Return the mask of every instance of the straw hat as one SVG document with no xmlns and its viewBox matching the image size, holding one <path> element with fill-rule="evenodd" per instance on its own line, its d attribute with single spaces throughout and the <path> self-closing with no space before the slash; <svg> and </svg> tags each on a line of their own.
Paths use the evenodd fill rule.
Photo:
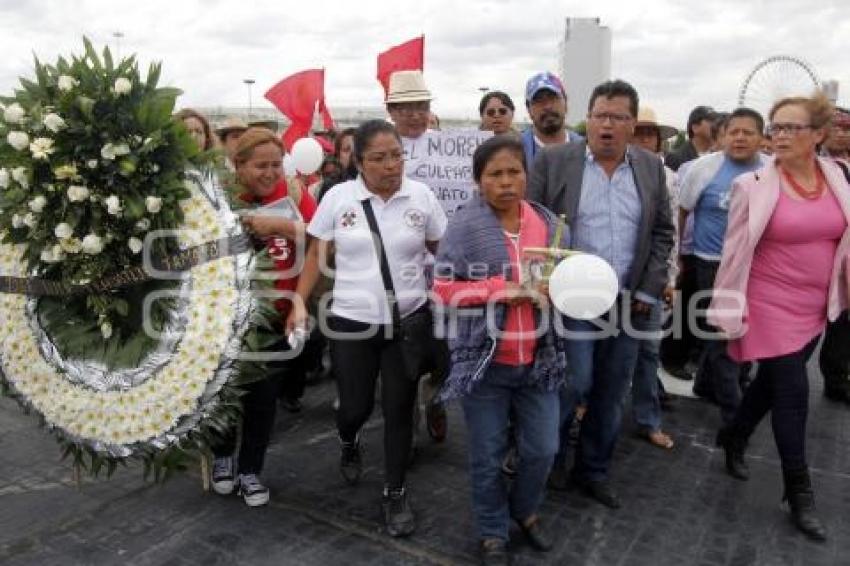
<svg viewBox="0 0 850 566">
<path fill-rule="evenodd" d="M 663 125 L 659 124 L 655 111 L 651 107 L 643 106 L 639 108 L 636 124 L 636 127 L 643 126 L 653 126 L 659 129 L 662 141 L 677 135 L 678 131 L 677 129 L 671 126 Z"/>
<path fill-rule="evenodd" d="M 396 71 L 390 76 L 389 87 L 386 99 L 386 104 L 429 101 L 433 98 L 425 83 L 423 75 L 420 70 L 408 70 L 404 71 Z"/>
<path fill-rule="evenodd" d="M 242 132 L 248 129 L 249 126 L 239 117 L 229 116 L 223 122 L 215 131 L 215 132 L 222 140 L 228 133 L 236 131 Z"/>
<path fill-rule="evenodd" d="M 275 120 L 260 120 L 256 121 L 252 121 L 248 123 L 248 127 L 260 127 L 268 129 L 276 133 L 278 129 L 278 122 Z"/>
</svg>

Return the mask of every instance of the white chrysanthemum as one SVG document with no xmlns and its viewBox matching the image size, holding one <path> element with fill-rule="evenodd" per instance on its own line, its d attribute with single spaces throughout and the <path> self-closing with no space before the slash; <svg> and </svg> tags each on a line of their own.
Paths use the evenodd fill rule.
<svg viewBox="0 0 850 566">
<path fill-rule="evenodd" d="M 54 142 L 51 138 L 41 137 L 35 139 L 29 146 L 33 159 L 40 160 L 46 160 L 50 154 L 55 152 Z"/>
</svg>

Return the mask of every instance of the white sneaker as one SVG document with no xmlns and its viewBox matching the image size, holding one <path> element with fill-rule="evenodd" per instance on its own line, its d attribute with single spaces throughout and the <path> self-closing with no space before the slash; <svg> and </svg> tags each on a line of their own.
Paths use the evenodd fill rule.
<svg viewBox="0 0 850 566">
<path fill-rule="evenodd" d="M 239 493 L 243 498 L 246 504 L 251 507 L 255 507 L 265 505 L 269 502 L 269 490 L 259 480 L 255 474 L 239 474 L 238 479 Z"/>
<path fill-rule="evenodd" d="M 211 475 L 211 484 L 214 492 L 220 495 L 229 495 L 233 493 L 234 489 L 234 482 L 233 457 L 224 457 L 222 458 L 215 458 L 213 464 L 213 469 Z"/>
</svg>

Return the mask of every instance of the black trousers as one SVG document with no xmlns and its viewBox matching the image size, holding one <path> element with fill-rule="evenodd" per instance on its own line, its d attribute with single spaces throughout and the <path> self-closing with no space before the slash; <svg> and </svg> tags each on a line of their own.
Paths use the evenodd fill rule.
<svg viewBox="0 0 850 566">
<path fill-rule="evenodd" d="M 774 437 L 783 467 L 787 470 L 800 470 L 807 467 L 805 452 L 805 435 L 807 418 L 809 389 L 806 365 L 808 359 L 816 348 L 818 336 L 802 349 L 793 353 L 772 358 L 760 359 L 756 378 L 745 391 L 741 404 L 731 424 L 733 435 L 745 439 L 749 438 L 763 417 L 770 411 Z"/>
<path fill-rule="evenodd" d="M 819 356 L 819 365 L 824 378 L 825 389 L 837 392 L 844 390 L 850 392 L 850 381 L 847 376 L 850 372 L 850 315 L 845 310 L 836 320 L 828 324 Z"/>
<path fill-rule="evenodd" d="M 739 381 L 741 370 L 740 365 L 729 357 L 727 350 L 727 340 L 703 340 L 699 366 L 694 387 L 696 391 L 711 392 L 720 407 L 722 420 L 728 424 L 732 419 L 741 401 L 741 389 Z M 715 277 L 719 267 L 719 261 L 708 261 L 697 257 L 695 262 L 698 286 L 700 291 L 713 291 Z M 707 297 L 700 302 L 701 309 L 706 309 L 711 300 Z M 701 321 L 703 329 L 709 332 L 717 331 L 705 322 Z"/>
<path fill-rule="evenodd" d="M 247 392 L 241 398 L 243 415 L 242 419 L 241 440 L 238 456 L 238 474 L 261 474 L 274 423 L 278 396 L 290 374 L 297 369 L 301 363 L 300 356 L 286 360 L 275 360 L 267 362 L 267 374 L 265 378 L 248 384 L 242 388 Z M 237 432 L 234 428 L 231 433 L 212 448 L 216 458 L 231 456 L 236 449 Z M 272 352 L 289 351 L 289 346 L 284 338 L 266 349 Z"/>
<path fill-rule="evenodd" d="M 339 408 L 337 412 L 337 425 L 340 438 L 345 442 L 353 442 L 373 411 L 376 380 L 380 372 L 382 383 L 382 408 L 384 419 L 384 441 L 385 481 L 389 488 L 397 488 L 404 485 L 406 469 L 412 442 L 413 424 L 413 410 L 419 382 L 407 378 L 402 365 L 403 361 L 400 345 L 396 340 L 385 338 L 386 326 L 369 324 L 334 316 L 327 321 L 332 334 L 329 338 L 333 371 L 337 382 L 339 397 Z"/>
<path fill-rule="evenodd" d="M 676 332 L 671 332 L 663 338 L 661 346 L 661 360 L 664 368 L 682 368 L 690 361 L 696 362 L 699 355 L 700 343 L 693 333 L 688 323 L 689 317 L 689 307 L 691 298 L 698 290 L 695 264 L 696 256 L 692 255 L 682 255 L 681 259 L 682 267 L 678 282 L 678 296 L 677 301 L 681 302 L 683 315 L 681 336 L 676 336 Z M 668 324 L 673 323 L 673 317 L 668 318 Z"/>
</svg>

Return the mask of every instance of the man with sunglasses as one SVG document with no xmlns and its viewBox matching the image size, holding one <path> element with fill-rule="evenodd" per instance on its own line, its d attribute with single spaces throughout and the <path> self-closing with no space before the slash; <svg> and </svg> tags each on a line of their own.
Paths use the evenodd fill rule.
<svg viewBox="0 0 850 566">
<path fill-rule="evenodd" d="M 582 140 L 581 136 L 565 128 L 565 119 L 567 112 L 567 96 L 562 82 L 558 77 L 548 71 L 536 74 L 529 79 L 526 84 L 526 106 L 533 125 L 525 130 L 521 137 L 524 148 L 527 166 L 530 169 L 538 152 L 544 147 Z"/>
</svg>

